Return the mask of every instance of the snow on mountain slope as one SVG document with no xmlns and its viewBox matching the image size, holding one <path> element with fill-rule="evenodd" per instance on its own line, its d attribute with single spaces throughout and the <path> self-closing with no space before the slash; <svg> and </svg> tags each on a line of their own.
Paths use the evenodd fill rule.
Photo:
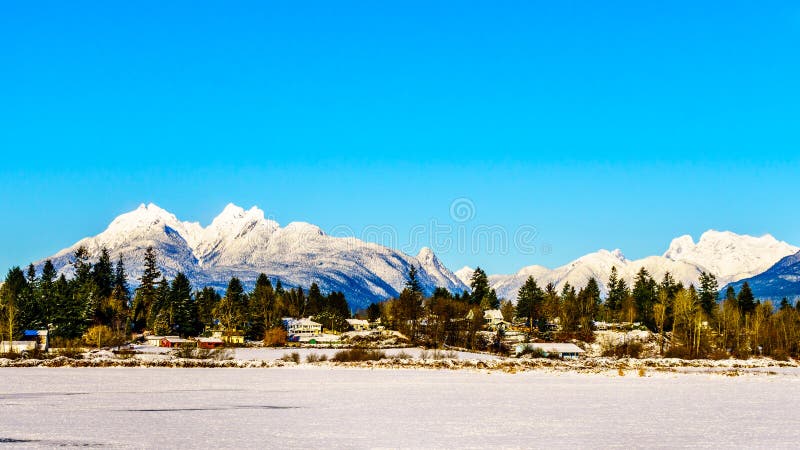
<svg viewBox="0 0 800 450">
<path fill-rule="evenodd" d="M 512 275 L 493 275 L 489 277 L 491 286 L 497 290 L 498 296 L 515 300 L 518 290 L 529 276 L 533 276 L 542 287 L 551 281 L 559 289 L 568 282 L 577 288 L 584 286 L 590 277 L 594 277 L 600 283 L 604 296 L 606 292 L 605 285 L 610 275 L 611 268 L 616 266 L 620 276 L 631 284 L 640 269 L 644 267 L 658 281 L 668 272 L 684 285 L 697 284 L 701 272 L 706 271 L 717 276 L 720 286 L 763 272 L 784 257 L 795 253 L 799 249 L 768 235 L 759 237 L 709 230 L 703 234 L 697 243 L 688 235 L 674 239 L 663 256 L 651 256 L 637 260 L 627 260 L 620 250 L 610 251 L 602 250 L 584 256 L 564 266 L 552 269 L 541 266 L 529 266 Z"/>
<path fill-rule="evenodd" d="M 156 248 L 160 268 L 167 277 L 174 277 L 177 272 L 184 272 L 196 287 L 208 285 L 223 289 L 232 276 L 238 277 L 249 287 L 262 272 L 273 278 L 279 278 L 284 285 L 308 287 L 313 282 L 318 283 L 323 291 L 343 291 L 354 309 L 398 295 L 406 281 L 406 275 L 412 266 L 416 266 L 424 289 L 430 292 L 439 285 L 455 292 L 465 289 L 465 285 L 440 262 L 430 249 L 424 248 L 416 258 L 379 245 L 354 239 L 328 236 L 317 226 L 301 222 L 293 222 L 282 228 L 274 221 L 265 219 L 263 211 L 254 207 L 247 211 L 231 203 L 205 228 L 196 223 L 181 222 L 172 214 L 150 203 L 118 217 L 99 235 L 85 239 L 49 258 L 61 273 L 72 275 L 72 255 L 79 246 L 84 245 L 95 260 L 103 247 L 108 248 L 114 261 L 121 255 L 133 283 L 141 274 L 144 251 L 149 246 Z"/>
<path fill-rule="evenodd" d="M 725 284 L 762 273 L 776 263 L 782 257 L 796 253 L 800 249 L 785 242 L 779 241 L 769 234 L 760 237 L 742 236 L 728 231 L 724 232 L 710 230 L 702 234 L 696 245 L 690 236 L 683 236 L 674 240 L 665 254 L 665 258 L 676 261 L 683 261 L 701 267 L 717 276 L 721 284 Z"/>
<path fill-rule="evenodd" d="M 471 278 L 474 272 L 474 268 L 467 266 L 465 266 L 455 272 L 454 271 L 455 276 L 463 283 L 468 286 L 470 285 Z"/>
<path fill-rule="evenodd" d="M 800 298 L 800 252 L 783 258 L 767 270 L 753 277 L 746 278 L 730 284 L 738 293 L 743 283 L 748 282 L 756 298 L 773 300 L 775 304 L 783 298 L 794 300 Z"/>
</svg>

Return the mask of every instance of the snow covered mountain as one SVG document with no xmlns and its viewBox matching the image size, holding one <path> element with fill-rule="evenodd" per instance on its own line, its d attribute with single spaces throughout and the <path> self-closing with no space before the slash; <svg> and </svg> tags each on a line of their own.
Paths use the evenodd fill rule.
<svg viewBox="0 0 800 450">
<path fill-rule="evenodd" d="M 784 257 L 768 270 L 755 276 L 740 280 L 731 284 L 738 293 L 742 284 L 746 281 L 750 286 L 756 298 L 778 301 L 783 298 L 794 299 L 800 298 L 800 252 Z"/>
<path fill-rule="evenodd" d="M 237 277 L 250 287 L 262 271 L 273 279 L 279 278 L 285 286 L 302 286 L 306 288 L 313 282 L 318 283 L 323 291 L 343 291 L 354 309 L 398 295 L 402 289 L 409 269 L 416 265 L 423 288 L 431 292 L 437 285 L 457 292 L 467 287 L 440 262 L 430 249 L 424 247 L 417 257 L 378 245 L 354 239 L 328 236 L 317 226 L 301 222 L 293 222 L 282 228 L 276 221 L 265 219 L 263 211 L 255 207 L 246 210 L 230 203 L 206 228 L 195 222 L 182 222 L 174 215 L 151 203 L 118 217 L 99 235 L 83 239 L 49 258 L 60 272 L 70 276 L 73 270 L 70 260 L 76 248 L 85 246 L 92 258 L 97 258 L 102 248 L 107 247 L 114 261 L 121 255 L 132 281 L 141 275 L 144 251 L 149 246 L 156 248 L 160 268 L 167 277 L 172 277 L 179 271 L 185 273 L 196 287 L 211 285 L 222 290 L 233 275 Z"/>
<path fill-rule="evenodd" d="M 566 265 L 553 269 L 537 265 L 525 267 L 515 274 L 489 276 L 490 285 L 497 290 L 497 296 L 515 300 L 518 290 L 529 276 L 533 276 L 541 286 L 553 282 L 559 289 L 567 282 L 576 287 L 582 287 L 591 276 L 597 279 L 605 296 L 605 286 L 613 266 L 626 281 L 632 282 L 637 272 L 643 267 L 659 281 L 667 271 L 677 280 L 686 285 L 692 283 L 697 285 L 700 273 L 704 271 L 714 274 L 718 279 L 720 286 L 762 273 L 783 257 L 796 253 L 800 248 L 790 245 L 767 234 L 759 237 L 709 230 L 703 234 L 697 243 L 688 235 L 675 238 L 662 256 L 651 256 L 636 260 L 627 260 L 620 250 L 602 250 L 584 256 Z M 457 271 L 459 278 L 467 284 L 472 271 L 469 267 Z"/>
</svg>

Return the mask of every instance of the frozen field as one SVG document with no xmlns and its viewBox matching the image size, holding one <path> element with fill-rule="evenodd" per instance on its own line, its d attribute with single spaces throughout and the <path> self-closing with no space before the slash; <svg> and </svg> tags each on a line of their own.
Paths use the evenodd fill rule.
<svg viewBox="0 0 800 450">
<path fill-rule="evenodd" d="M 797 371 L 785 371 L 780 375 L 752 375 L 733 377 L 703 374 L 655 374 L 647 377 L 607 375 L 559 374 L 530 372 L 514 374 L 463 371 L 347 369 L 305 366 L 290 368 L 253 369 L 63 368 L 8 368 L 0 370 L 0 442 L 22 447 L 85 446 L 184 448 L 371 447 L 560 447 L 674 447 L 678 446 L 796 448 L 800 439 L 800 378 Z"/>
</svg>

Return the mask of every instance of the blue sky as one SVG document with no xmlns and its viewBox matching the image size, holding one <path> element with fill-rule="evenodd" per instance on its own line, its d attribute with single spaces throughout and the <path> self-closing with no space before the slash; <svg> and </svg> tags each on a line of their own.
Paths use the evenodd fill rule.
<svg viewBox="0 0 800 450">
<path fill-rule="evenodd" d="M 313 222 L 330 231 L 346 226 L 358 233 L 370 226 L 394 226 L 403 246 L 414 251 L 427 242 L 408 239 L 418 226 L 443 225 L 469 233 L 485 225 L 509 230 L 535 226 L 534 251 L 434 248 L 448 266 L 480 265 L 490 272 L 512 272 L 527 264 L 559 265 L 598 248 L 621 248 L 629 258 L 664 252 L 671 238 L 712 228 L 752 234 L 768 233 L 800 245 L 800 215 L 794 199 L 800 179 L 800 6 L 795 2 L 624 2 L 226 2 L 81 2 L 7 2 L 0 6 L 0 147 L 4 159 L 0 168 L 0 268 L 26 264 L 103 230 L 114 216 L 151 201 L 185 219 L 207 224 L 229 201 L 244 206 L 258 205 L 282 224 L 297 220 Z M 452 202 L 463 197 L 475 208 L 468 222 L 456 222 L 449 216 Z"/>
</svg>

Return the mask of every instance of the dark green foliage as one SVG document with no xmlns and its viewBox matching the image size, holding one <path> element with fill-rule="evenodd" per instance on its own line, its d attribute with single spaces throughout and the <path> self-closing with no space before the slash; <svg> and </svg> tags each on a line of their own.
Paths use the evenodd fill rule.
<svg viewBox="0 0 800 450">
<path fill-rule="evenodd" d="M 612 268 L 607 287 L 608 291 L 608 296 L 606 300 L 606 307 L 613 312 L 618 312 L 622 307 L 623 303 L 629 294 L 629 290 L 627 284 L 624 279 L 619 278 L 617 269 L 614 265 Z"/>
<path fill-rule="evenodd" d="M 408 275 L 406 283 L 406 288 L 416 293 L 421 294 L 423 293 L 422 287 L 420 282 L 418 278 L 418 272 L 416 267 L 412 265 L 408 272 Z"/>
<path fill-rule="evenodd" d="M 637 311 L 638 315 L 638 320 L 647 325 L 650 329 L 654 329 L 655 325 L 653 317 L 653 306 L 657 300 L 656 287 L 656 283 L 645 268 L 641 268 L 636 277 L 632 293 Z"/>
<path fill-rule="evenodd" d="M 742 286 L 737 298 L 738 305 L 743 313 L 747 314 L 751 313 L 755 310 L 756 304 L 754 296 L 749 284 L 745 281 Z"/>
<path fill-rule="evenodd" d="M 489 286 L 489 278 L 483 270 L 479 267 L 475 269 L 470 280 L 470 286 L 472 289 L 472 295 L 470 295 L 469 302 L 470 305 L 477 305 L 490 306 L 489 303 L 497 303 L 497 294 L 494 294 L 494 299 L 491 298 L 492 292 Z"/>
<path fill-rule="evenodd" d="M 136 289 L 133 304 L 133 317 L 134 329 L 138 331 L 145 329 L 148 325 L 149 320 L 152 316 L 151 312 L 156 301 L 156 282 L 162 276 L 157 266 L 156 253 L 152 247 L 148 247 L 145 252 L 144 259 L 143 272 L 140 278 L 140 286 Z"/>
<path fill-rule="evenodd" d="M 380 304 L 372 303 L 367 309 L 367 315 L 369 322 L 373 322 L 377 320 L 381 317 L 381 309 L 379 305 Z"/>
<path fill-rule="evenodd" d="M 257 278 L 254 290 L 249 297 L 248 309 L 249 321 L 248 338 L 256 340 L 262 340 L 267 329 L 271 328 L 277 324 L 278 317 L 276 309 L 276 304 L 277 296 L 268 277 L 263 273 Z"/>
<path fill-rule="evenodd" d="M 702 272 L 699 281 L 700 286 L 699 295 L 700 306 L 708 316 L 712 316 L 716 307 L 716 302 L 719 295 L 719 289 L 717 279 L 713 274 Z"/>
<path fill-rule="evenodd" d="M 540 319 L 544 316 L 543 312 L 545 297 L 545 293 L 541 290 L 533 277 L 529 277 L 518 292 L 516 310 L 516 317 L 525 319 L 531 329 L 538 323 Z"/>
<path fill-rule="evenodd" d="M 204 328 L 209 329 L 213 327 L 214 323 L 214 311 L 221 298 L 219 294 L 212 287 L 205 287 L 195 295 L 197 306 L 197 320 L 201 326 L 198 328 Z"/>
</svg>

